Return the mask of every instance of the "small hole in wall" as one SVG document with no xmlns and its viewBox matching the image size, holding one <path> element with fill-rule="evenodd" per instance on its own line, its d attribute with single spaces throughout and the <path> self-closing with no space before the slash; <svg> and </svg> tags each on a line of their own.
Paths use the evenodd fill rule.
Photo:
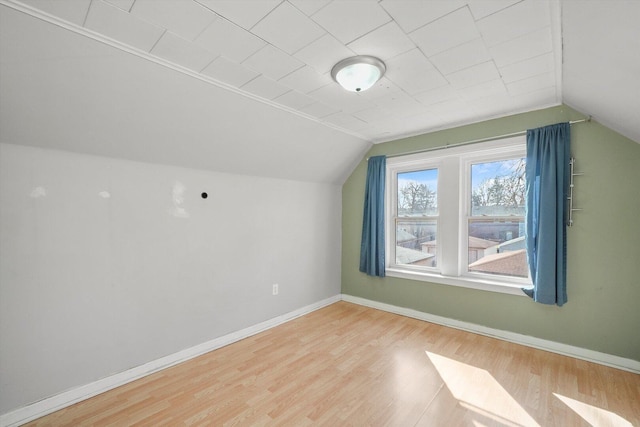
<svg viewBox="0 0 640 427">
<path fill-rule="evenodd" d="M 204 193 L 201 193 L 201 197 L 204 199 L 205 199 L 209 196 L 208 195 L 206 192 L 202 192 Z"/>
</svg>

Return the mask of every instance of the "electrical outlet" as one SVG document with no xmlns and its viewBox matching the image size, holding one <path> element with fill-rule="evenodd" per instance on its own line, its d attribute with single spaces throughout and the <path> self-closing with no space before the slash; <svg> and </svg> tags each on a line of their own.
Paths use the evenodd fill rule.
<svg viewBox="0 0 640 427">
<path fill-rule="evenodd" d="M 273 284 L 272 287 L 272 294 L 274 295 L 278 295 L 279 289 L 279 285 L 277 284 Z"/>
</svg>

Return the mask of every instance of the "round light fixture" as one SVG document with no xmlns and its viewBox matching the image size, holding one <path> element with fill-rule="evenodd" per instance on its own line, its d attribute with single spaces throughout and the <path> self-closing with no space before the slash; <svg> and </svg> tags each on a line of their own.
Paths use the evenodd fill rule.
<svg viewBox="0 0 640 427">
<path fill-rule="evenodd" d="M 375 57 L 361 55 L 347 58 L 339 62 L 331 69 L 331 77 L 345 89 L 352 92 L 359 92 L 367 90 L 375 84 L 385 73 L 386 67 L 383 61 Z"/>
</svg>

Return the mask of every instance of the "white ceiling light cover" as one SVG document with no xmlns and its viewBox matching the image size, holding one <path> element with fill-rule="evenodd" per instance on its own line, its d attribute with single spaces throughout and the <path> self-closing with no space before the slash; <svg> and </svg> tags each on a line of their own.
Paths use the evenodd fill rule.
<svg viewBox="0 0 640 427">
<path fill-rule="evenodd" d="M 372 87 L 384 74 L 386 70 L 386 66 L 380 59 L 370 56 L 355 56 L 343 60 L 337 63 L 333 68 L 331 72 L 333 79 L 341 85 L 345 89 L 352 92 L 359 92 L 364 91 Z"/>
</svg>

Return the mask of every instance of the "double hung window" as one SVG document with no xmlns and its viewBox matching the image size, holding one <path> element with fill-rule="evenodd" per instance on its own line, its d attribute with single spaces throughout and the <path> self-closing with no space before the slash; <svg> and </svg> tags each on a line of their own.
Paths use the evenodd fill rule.
<svg viewBox="0 0 640 427">
<path fill-rule="evenodd" d="M 387 163 L 386 229 L 387 239 L 387 275 L 447 284 L 520 294 L 520 288 L 530 286 L 524 237 L 524 222 L 526 145 L 524 136 L 501 140 L 443 149 L 417 154 L 388 158 Z"/>
</svg>

